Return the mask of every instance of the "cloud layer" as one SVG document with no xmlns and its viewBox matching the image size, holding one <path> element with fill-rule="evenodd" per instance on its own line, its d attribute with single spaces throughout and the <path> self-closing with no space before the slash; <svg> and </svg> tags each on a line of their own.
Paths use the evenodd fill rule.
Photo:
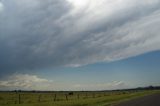
<svg viewBox="0 0 160 106">
<path fill-rule="evenodd" d="M 109 83 L 97 84 L 91 83 L 93 84 L 83 84 L 67 83 L 57 83 L 51 80 L 46 79 L 42 78 L 39 77 L 35 75 L 23 74 L 14 74 L 3 80 L 0 80 L 0 90 L 50 90 L 50 91 L 54 90 L 58 91 L 63 90 L 103 90 L 120 89 L 130 87 L 127 84 L 121 81 L 114 81 Z"/>
<path fill-rule="evenodd" d="M 21 89 L 26 90 L 35 90 L 33 89 L 39 90 L 46 89 L 52 81 L 48 81 L 50 80 L 40 78 L 34 75 L 22 74 L 15 74 L 11 76 L 10 76 L 5 80 L 1 80 L 0 83 L 0 89 L 3 90 L 12 90 L 17 89 L 17 90 Z"/>
<path fill-rule="evenodd" d="M 133 0 L 135 1 L 127 0 L 100 0 L 88 0 L 83 4 L 79 5 L 71 0 L 11 0 L 1 0 L 0 3 L 0 69 L 4 71 L 11 71 L 24 70 L 35 69 L 59 66 L 69 66 L 74 67 L 100 62 L 108 62 L 123 59 L 141 54 L 152 51 L 160 50 L 160 30 L 159 32 L 160 24 L 160 0 Z"/>
</svg>

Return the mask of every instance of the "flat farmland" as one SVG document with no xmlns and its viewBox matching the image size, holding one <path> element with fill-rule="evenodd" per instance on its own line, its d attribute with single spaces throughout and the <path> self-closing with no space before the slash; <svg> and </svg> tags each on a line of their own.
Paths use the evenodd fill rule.
<svg viewBox="0 0 160 106">
<path fill-rule="evenodd" d="M 137 98 L 143 97 L 148 95 L 157 94 L 160 92 L 159 90 L 143 90 L 139 91 L 108 91 L 82 92 L 1 92 L 0 95 L 0 106 L 108 106 L 115 105 L 121 102 L 128 101 Z"/>
</svg>

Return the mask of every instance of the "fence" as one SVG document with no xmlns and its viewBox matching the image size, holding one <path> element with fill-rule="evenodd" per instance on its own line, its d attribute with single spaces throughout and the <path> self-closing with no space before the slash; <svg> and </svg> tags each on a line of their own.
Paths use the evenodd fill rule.
<svg viewBox="0 0 160 106">
<path fill-rule="evenodd" d="M 30 93 L 32 92 L 28 93 L 29 92 L 24 93 L 24 92 L 15 93 L 11 92 L 13 93 L 8 93 L 8 97 L 5 93 L 6 99 L 6 100 L 4 104 L 23 104 L 28 103 L 26 104 L 33 103 L 37 103 L 50 102 L 67 101 L 83 99 L 91 99 L 98 98 L 106 96 L 115 95 L 119 95 L 127 93 L 128 92 L 60 92 L 56 93 L 58 92 L 50 93 Z"/>
</svg>

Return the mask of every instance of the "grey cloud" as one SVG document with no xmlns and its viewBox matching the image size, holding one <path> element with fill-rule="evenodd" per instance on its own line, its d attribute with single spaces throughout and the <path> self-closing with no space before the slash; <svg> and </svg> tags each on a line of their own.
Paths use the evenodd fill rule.
<svg viewBox="0 0 160 106">
<path fill-rule="evenodd" d="M 30 68 L 37 67 L 39 63 L 40 64 L 39 66 L 50 63 L 51 62 L 45 63 L 45 61 L 49 61 L 50 57 L 47 56 L 51 45 L 52 48 L 52 44 L 54 38 L 59 35 L 60 30 L 61 30 L 56 23 L 56 20 L 60 18 L 62 16 L 68 11 L 70 7 L 62 0 L 48 0 L 45 2 L 42 0 L 33 0 L 35 1 L 30 0 L 26 1 L 27 0 L 16 0 L 10 1 L 6 0 L 2 2 L 5 8 L 2 13 L 0 17 L 0 40 L 1 44 L 0 47 L 1 51 L 0 55 L 1 59 L 2 57 L 0 67 L 5 70 L 16 69 Z"/>
<path fill-rule="evenodd" d="M 160 23 L 160 0 L 142 0 L 140 1 L 136 0 L 132 1 L 126 0 L 117 0 L 113 1 L 107 0 L 102 0 L 101 2 L 98 0 L 88 0 L 90 3 L 80 9 L 75 8 L 65 0 L 22 0 L 2 0 L 0 4 L 4 5 L 2 10 L 0 5 L 0 52 L 0 66 L 1 70 L 7 71 L 11 71 L 35 69 L 50 67 L 61 66 L 70 66 L 75 67 L 104 61 L 108 62 L 126 58 L 138 55 L 144 53 L 160 49 L 159 45 L 160 39 L 159 33 Z"/>
</svg>

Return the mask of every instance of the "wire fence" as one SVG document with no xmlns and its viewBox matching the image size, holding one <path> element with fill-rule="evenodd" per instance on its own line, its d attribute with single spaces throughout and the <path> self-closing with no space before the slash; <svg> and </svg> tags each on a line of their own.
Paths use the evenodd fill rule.
<svg viewBox="0 0 160 106">
<path fill-rule="evenodd" d="M 0 95 L 0 104 L 22 104 L 37 103 L 50 102 L 67 101 L 71 101 L 83 99 L 90 99 L 103 97 L 107 96 L 116 95 L 120 95 L 130 93 L 132 92 L 61 92 L 45 93 L 31 93 L 33 92 L 28 93 L 20 92 L 16 93 L 12 92 L 13 93 L 10 92 L 6 93 L 3 94 L 2 92 Z"/>
</svg>

